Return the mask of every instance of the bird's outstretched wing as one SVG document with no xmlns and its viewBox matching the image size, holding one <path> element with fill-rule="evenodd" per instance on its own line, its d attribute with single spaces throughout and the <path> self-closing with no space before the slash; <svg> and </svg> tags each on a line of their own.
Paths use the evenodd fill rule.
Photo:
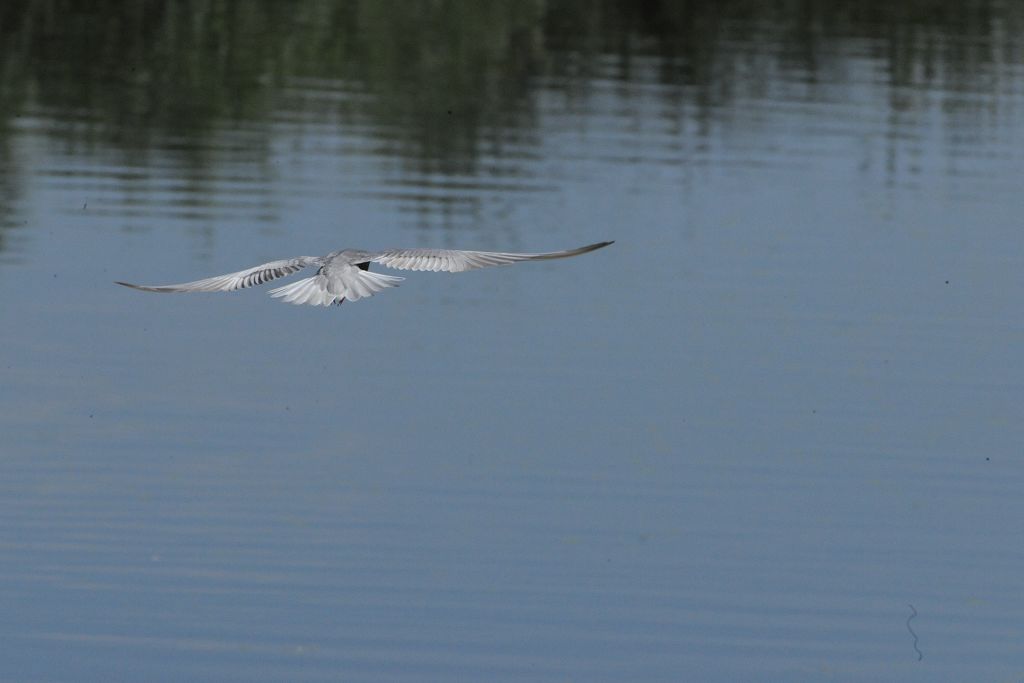
<svg viewBox="0 0 1024 683">
<path fill-rule="evenodd" d="M 172 292 L 227 292 L 249 287 L 290 275 L 306 267 L 321 264 L 323 260 L 318 257 L 303 256 L 289 259 L 274 261 L 236 272 L 185 283 L 159 286 L 147 286 L 121 282 L 115 283 L 128 287 L 145 291 L 165 293 Z"/>
<path fill-rule="evenodd" d="M 614 243 L 607 241 L 593 244 L 570 250 L 544 253 L 512 253 L 419 248 L 409 249 L 392 249 L 376 253 L 369 260 L 394 269 L 420 271 L 428 271 L 459 272 L 492 266 L 508 265 L 516 262 L 565 258 L 596 250 Z"/>
</svg>

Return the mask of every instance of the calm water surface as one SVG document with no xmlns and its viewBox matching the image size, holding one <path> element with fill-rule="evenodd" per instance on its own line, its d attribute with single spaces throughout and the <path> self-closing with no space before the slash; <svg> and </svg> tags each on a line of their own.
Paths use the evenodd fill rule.
<svg viewBox="0 0 1024 683">
<path fill-rule="evenodd" d="M 0 679 L 7 681 L 338 681 L 1024 680 L 1024 395 L 1024 223 L 1024 11 L 995 3 L 835 3 L 827 13 L 810 7 L 633 3 L 405 4 L 167 2 L 83 12 L 73 3 L 24 1 L 0 9 L 0 582 Z M 330 309 L 284 306 L 257 289 L 226 295 L 155 296 L 113 286 L 113 279 L 159 284 L 223 273 L 274 259 L 351 247 L 427 246 L 540 252 L 607 239 L 615 246 L 577 259 L 449 276 L 420 273 L 373 299 Z"/>
</svg>

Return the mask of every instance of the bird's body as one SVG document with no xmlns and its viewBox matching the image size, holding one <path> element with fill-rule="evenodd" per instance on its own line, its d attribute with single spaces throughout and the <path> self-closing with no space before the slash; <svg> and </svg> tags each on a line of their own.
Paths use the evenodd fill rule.
<svg viewBox="0 0 1024 683">
<path fill-rule="evenodd" d="M 376 252 L 348 249 L 336 251 L 322 257 L 304 256 L 270 262 L 233 273 L 175 285 L 148 286 L 117 282 L 124 286 L 150 292 L 203 292 L 234 291 L 291 275 L 307 267 L 317 267 L 317 274 L 269 291 L 270 295 L 289 303 L 327 306 L 369 297 L 384 289 L 396 286 L 405 278 L 370 272 L 371 262 L 398 270 L 458 272 L 490 266 L 506 265 L 522 261 L 566 258 L 608 246 L 611 242 L 601 242 L 566 251 L 541 253 L 514 253 L 433 249 L 394 249 Z"/>
</svg>

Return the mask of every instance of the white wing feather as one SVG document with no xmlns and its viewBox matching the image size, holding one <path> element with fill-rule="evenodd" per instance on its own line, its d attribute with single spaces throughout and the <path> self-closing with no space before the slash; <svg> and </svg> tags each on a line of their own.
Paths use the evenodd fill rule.
<svg viewBox="0 0 1024 683">
<path fill-rule="evenodd" d="M 602 242 L 570 250 L 544 253 L 514 253 L 434 249 L 393 249 L 379 252 L 368 259 L 390 268 L 402 270 L 425 271 L 461 272 L 491 266 L 506 265 L 522 261 L 543 260 L 565 258 L 593 251 L 608 245 L 613 242 Z"/>
<path fill-rule="evenodd" d="M 228 292 L 249 287 L 290 275 L 306 267 L 321 263 L 321 259 L 317 257 L 302 256 L 290 259 L 274 261 L 236 272 L 185 283 L 159 286 L 149 286 L 120 282 L 118 284 L 140 290 L 154 292 Z"/>
</svg>

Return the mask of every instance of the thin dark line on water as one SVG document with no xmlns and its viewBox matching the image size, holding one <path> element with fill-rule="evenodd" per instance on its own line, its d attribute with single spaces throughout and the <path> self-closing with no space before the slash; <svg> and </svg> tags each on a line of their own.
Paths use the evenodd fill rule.
<svg viewBox="0 0 1024 683">
<path fill-rule="evenodd" d="M 923 661 L 923 654 L 918 645 L 918 637 L 911 626 L 910 621 L 917 616 L 917 612 L 912 604 L 908 604 L 913 613 L 907 618 L 906 625 L 907 629 L 913 637 L 913 646 L 915 651 L 918 655 L 918 661 Z"/>
</svg>

